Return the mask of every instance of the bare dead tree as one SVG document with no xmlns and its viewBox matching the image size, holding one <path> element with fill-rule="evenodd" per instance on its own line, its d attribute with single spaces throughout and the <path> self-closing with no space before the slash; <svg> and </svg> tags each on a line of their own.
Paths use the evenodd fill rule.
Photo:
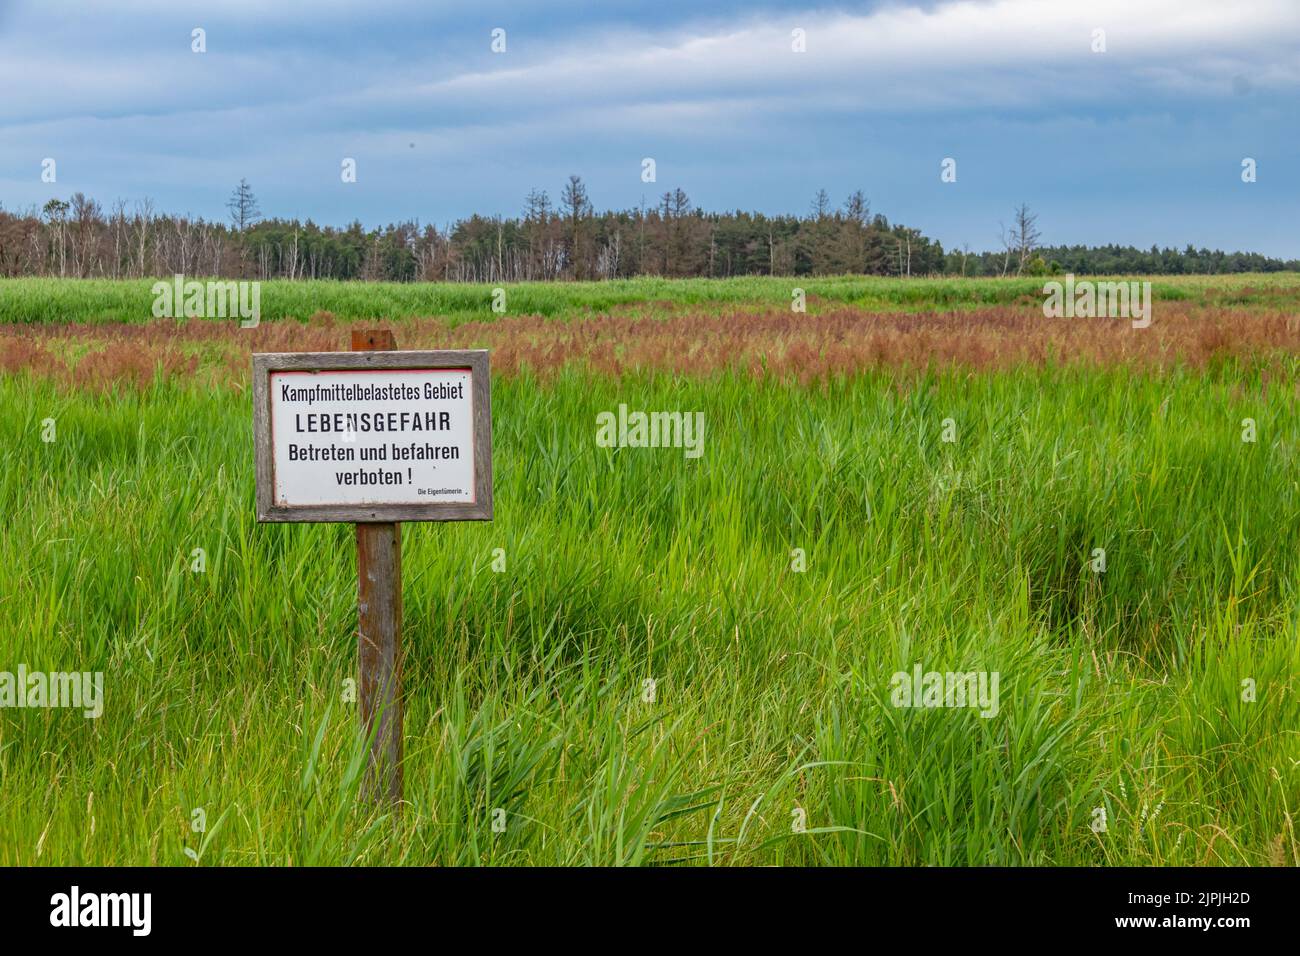
<svg viewBox="0 0 1300 956">
<path fill-rule="evenodd" d="M 260 209 L 254 194 L 246 179 L 241 178 L 239 185 L 236 187 L 226 205 L 230 213 L 232 224 L 237 231 L 242 232 L 257 221 L 260 217 Z"/>
<path fill-rule="evenodd" d="M 1010 236 L 1012 248 L 1018 259 L 1017 275 L 1022 274 L 1029 260 L 1040 244 L 1041 234 L 1037 227 L 1037 215 L 1032 213 L 1027 203 L 1021 203 L 1015 210 Z"/>
</svg>

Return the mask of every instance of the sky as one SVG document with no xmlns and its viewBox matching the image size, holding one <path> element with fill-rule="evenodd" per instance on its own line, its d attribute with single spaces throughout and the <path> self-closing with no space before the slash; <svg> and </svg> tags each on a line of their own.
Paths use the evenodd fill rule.
<svg viewBox="0 0 1300 956">
<path fill-rule="evenodd" d="M 680 186 L 699 208 L 806 214 L 818 188 L 838 203 L 860 188 L 875 211 L 957 248 L 994 249 L 1016 203 L 1035 209 L 1045 244 L 1198 245 L 1300 258 L 1300 0 L 981 0 L 820 5 L 664 0 L 581 4 L 560 0 L 453 4 L 430 0 L 237 0 L 197 3 L 186 0 L 0 0 L 0 205 L 18 211 L 81 191 L 105 204 L 151 199 L 156 209 L 219 219 L 238 180 L 250 181 L 264 215 L 373 226 L 411 219 L 443 225 L 472 213 L 517 215 L 532 187 L 557 197 L 569 173 L 582 175 L 596 209 L 631 208 Z M 356 160 L 356 182 L 343 182 L 343 160 Z M 955 160 L 956 181 L 943 182 L 944 160 Z M 43 181 L 44 160 L 54 159 L 55 183 Z M 654 159 L 654 182 L 642 181 L 645 159 Z M 1246 159 L 1254 160 L 1255 182 L 1242 182 Z M 207 52 L 195 52 L 194 30 L 202 29 Z"/>
</svg>

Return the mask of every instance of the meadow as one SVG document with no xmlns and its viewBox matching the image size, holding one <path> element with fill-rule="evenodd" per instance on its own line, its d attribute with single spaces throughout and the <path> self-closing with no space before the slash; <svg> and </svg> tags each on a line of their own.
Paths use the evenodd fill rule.
<svg viewBox="0 0 1300 956">
<path fill-rule="evenodd" d="M 149 282 L 1 280 L 0 290 L 0 670 L 103 671 L 103 716 L 58 709 L 0 709 L 0 865 L 850 865 L 1300 865 L 1294 819 L 1300 804 L 1300 411 L 1300 275 L 1154 278 L 1154 324 L 1043 318 L 1041 280 L 743 279 L 508 286 L 505 315 L 484 286 L 266 282 L 258 329 L 219 319 L 153 320 Z M 407 803 L 399 814 L 358 799 L 364 755 L 347 681 L 355 676 L 356 566 L 351 525 L 259 525 L 255 520 L 248 362 L 251 351 L 345 348 L 350 327 L 392 327 L 401 346 L 492 348 L 495 517 L 491 523 L 408 524 L 403 532 Z M 704 453 L 597 446 L 596 415 L 619 407 L 704 413 Z M 998 711 L 894 706 L 891 675 L 923 669 L 1000 674 Z M 808 313 L 791 314 L 791 286 L 807 290 Z"/>
</svg>

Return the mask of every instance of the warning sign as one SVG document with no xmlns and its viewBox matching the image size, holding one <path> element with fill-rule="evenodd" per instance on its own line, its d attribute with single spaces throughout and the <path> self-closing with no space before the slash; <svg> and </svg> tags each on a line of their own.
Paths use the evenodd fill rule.
<svg viewBox="0 0 1300 956">
<path fill-rule="evenodd" d="M 490 517 L 490 422 L 486 352 L 396 352 L 259 354 L 254 356 L 259 508 L 259 520 L 440 520 Z M 263 460 L 270 470 L 264 477 Z"/>
</svg>

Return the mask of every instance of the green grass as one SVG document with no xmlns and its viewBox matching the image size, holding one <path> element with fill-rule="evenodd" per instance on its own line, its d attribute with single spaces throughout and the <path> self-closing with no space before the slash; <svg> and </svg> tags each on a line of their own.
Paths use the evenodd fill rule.
<svg viewBox="0 0 1300 956">
<path fill-rule="evenodd" d="M 1043 278 L 973 279 L 948 278 L 899 280 L 891 278 L 836 276 L 832 277 L 752 277 L 721 280 L 676 280 L 643 278 L 605 282 L 505 284 L 508 314 L 574 318 L 622 306 L 647 307 L 659 302 L 710 309 L 732 306 L 789 308 L 795 287 L 806 290 L 809 312 L 849 305 L 882 311 L 921 311 L 933 309 L 966 309 L 1042 300 Z M 348 320 L 442 316 L 452 324 L 493 319 L 493 286 L 455 283 L 385 283 L 273 280 L 262 283 L 260 303 L 263 320 L 290 318 L 305 321 L 322 309 Z M 143 322 L 153 319 L 153 281 L 37 279 L 0 279 L 0 324 L 55 322 Z M 1152 278 L 1156 300 L 1192 299 L 1214 304 L 1248 304 L 1285 308 L 1300 307 L 1300 273 Z"/>
<path fill-rule="evenodd" d="M 1300 803 L 1299 411 L 1285 388 L 1262 394 L 1252 369 L 1225 363 L 1205 373 L 1055 368 L 894 378 L 884 371 L 811 388 L 732 377 L 689 380 L 647 375 L 617 380 L 571 371 L 545 386 L 525 377 L 493 382 L 496 519 L 490 524 L 408 524 L 404 531 L 408 807 L 398 820 L 357 801 L 361 754 L 345 682 L 355 672 L 355 550 L 350 526 L 256 524 L 248 393 L 168 381 L 142 393 L 66 392 L 25 375 L 0 376 L 0 613 L 1 669 L 104 671 L 106 711 L 97 721 L 65 710 L 0 710 L 0 864 L 195 864 L 292 864 L 1256 864 L 1300 862 L 1293 820 Z M 596 447 L 595 414 L 624 402 L 633 408 L 703 411 L 705 454 Z M 966 710 L 893 708 L 889 676 L 918 662 L 928 671 L 998 670 L 1001 711 L 989 720 Z M 339 287 L 335 310 L 440 308 L 469 288 L 388 287 Z M 564 315 L 626 295 L 677 297 L 678 283 L 526 289 Z M 138 288 L 69 282 L 47 308 L 89 290 L 82 317 L 118 319 Z M 701 301 L 753 290 L 780 301 L 780 280 L 690 285 Z M 286 311 L 302 316 L 308 292 L 275 287 Z M 833 281 L 850 298 L 877 294 L 875 280 Z M 1242 418 L 1257 419 L 1258 442 L 1241 442 Z M 1088 564 L 1096 547 L 1107 549 L 1104 575 Z M 190 571 L 193 549 L 206 550 L 206 572 Z M 57 440 L 41 442 L 44 418 L 57 420 Z M 805 550 L 807 571 L 792 571 L 794 548 Z M 196 807 L 207 815 L 206 833 L 190 828 Z M 1243 680 L 1255 681 L 1257 701 L 1242 701 Z M 506 571 L 492 571 L 495 548 L 505 549 Z M 1107 832 L 1088 826 L 1104 806 Z M 1018 284 L 978 283 L 1002 295 Z M 950 417 L 958 440 L 940 440 Z"/>
</svg>

